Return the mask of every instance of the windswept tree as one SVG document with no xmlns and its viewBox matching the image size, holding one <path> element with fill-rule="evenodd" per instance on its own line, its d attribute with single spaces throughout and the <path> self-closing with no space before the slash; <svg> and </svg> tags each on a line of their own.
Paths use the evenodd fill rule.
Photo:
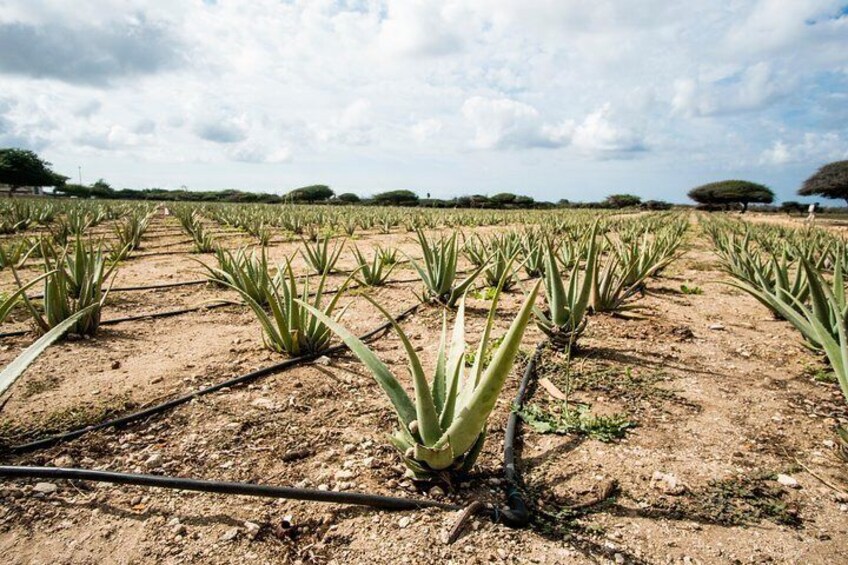
<svg viewBox="0 0 848 565">
<path fill-rule="evenodd" d="M 832 199 L 844 199 L 848 204 L 848 160 L 833 162 L 823 166 L 814 174 L 805 181 L 801 189 L 799 189 L 798 194 L 804 196 L 811 196 L 816 195 Z"/>
<path fill-rule="evenodd" d="M 50 169 L 51 163 L 44 161 L 34 151 L 16 148 L 1 148 L 0 153 L 0 183 L 8 185 L 10 189 L 10 195 L 20 188 L 25 187 L 62 186 L 67 178 L 54 172 Z"/>
<path fill-rule="evenodd" d="M 408 206 L 415 206 L 418 204 L 419 198 L 414 192 L 401 189 L 374 194 L 372 201 L 376 204 L 385 205 Z"/>
<path fill-rule="evenodd" d="M 337 196 L 335 200 L 348 204 L 355 204 L 361 201 L 360 197 L 354 193 L 342 193 Z"/>
<path fill-rule="evenodd" d="M 641 203 L 641 198 L 638 196 L 630 194 L 614 194 L 606 197 L 604 203 L 607 207 L 614 208 L 621 208 L 637 206 Z"/>
<path fill-rule="evenodd" d="M 325 185 L 311 185 L 305 187 L 297 188 L 290 191 L 286 196 L 287 199 L 296 202 L 307 202 L 309 203 L 323 201 L 327 200 L 334 195 L 333 189 Z"/>
<path fill-rule="evenodd" d="M 726 206 L 737 204 L 742 206 L 742 213 L 746 212 L 750 203 L 772 203 L 774 199 L 774 193 L 767 187 L 760 184 L 742 180 L 727 180 L 707 184 L 694 188 L 687 193 L 689 197 L 700 204 L 710 206 Z"/>
</svg>

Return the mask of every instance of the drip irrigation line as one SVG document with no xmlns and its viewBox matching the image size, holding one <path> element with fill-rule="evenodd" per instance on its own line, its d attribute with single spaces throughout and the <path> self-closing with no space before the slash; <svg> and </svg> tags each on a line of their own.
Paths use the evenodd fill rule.
<svg viewBox="0 0 848 565">
<path fill-rule="evenodd" d="M 145 314 L 134 315 L 126 317 L 110 319 L 101 321 L 99 325 L 113 325 L 126 322 L 151 319 L 171 317 L 201 310 L 212 309 L 230 305 L 242 305 L 244 304 L 221 299 L 220 302 Z M 112 292 L 118 290 L 133 291 L 180 286 L 197 285 L 207 282 L 215 282 L 208 279 L 194 281 L 190 281 L 179 283 L 168 283 L 161 285 L 156 285 L 137 287 L 113 288 Z M 18 337 L 29 333 L 33 330 L 27 329 L 23 330 L 14 330 L 0 333 L 0 339 L 11 337 Z M 405 284 L 420 281 L 420 278 L 413 278 L 388 281 L 382 286 L 387 286 L 395 284 Z M 348 286 L 348 290 L 367 287 L 369 286 L 356 283 Z M 339 289 L 324 291 L 324 294 L 336 294 Z M 36 295 L 28 298 L 33 299 L 42 298 L 44 295 Z M 315 292 L 311 292 L 309 296 L 314 296 Z"/>
<path fill-rule="evenodd" d="M 8 478 L 68 479 L 184 490 L 190 491 L 331 503 L 356 505 L 387 510 L 415 510 L 425 508 L 437 508 L 450 511 L 463 509 L 459 505 L 423 499 L 404 498 L 353 492 L 339 492 L 235 482 L 214 481 L 145 474 L 127 473 L 70 468 L 15 466 L 0 466 L 0 477 Z"/>
<path fill-rule="evenodd" d="M 282 362 L 247 373 L 175 398 L 130 414 L 74 430 L 58 434 L 9 448 L 10 452 L 21 453 L 49 447 L 57 443 L 77 438 L 89 432 L 122 425 L 167 411 L 201 396 L 215 392 L 225 388 L 246 383 L 265 376 L 310 362 L 322 356 L 331 355 L 348 349 L 345 344 L 339 344 L 322 351 L 288 359 Z M 391 328 L 391 322 L 387 321 L 376 328 L 359 337 L 363 342 L 371 339 Z M 396 316 L 395 321 L 399 322 L 413 314 L 423 304 L 419 302 Z"/>
<path fill-rule="evenodd" d="M 146 285 L 119 287 L 112 287 L 110 290 L 107 286 L 101 289 L 102 292 L 123 292 L 140 291 L 190 286 L 200 285 L 211 281 L 208 279 L 198 279 L 196 280 L 166 283 L 159 283 L 151 285 Z M 26 297 L 31 300 L 44 298 L 44 294 L 37 294 L 35 295 Z"/>
<path fill-rule="evenodd" d="M 242 303 L 221 299 L 220 301 L 182 308 L 145 314 L 141 314 L 124 317 L 102 320 L 99 325 L 114 325 L 127 322 L 171 317 L 202 310 L 206 310 L 218 308 L 231 305 L 242 305 Z M 10 337 L 15 337 L 25 335 L 33 331 L 28 329 L 0 333 L 0 339 Z"/>
<path fill-rule="evenodd" d="M 520 489 L 520 475 L 516 466 L 515 445 L 516 438 L 520 425 L 520 418 L 517 411 L 523 404 L 530 383 L 536 376 L 536 366 L 540 359 L 545 345 L 548 341 L 544 340 L 539 343 L 525 370 L 508 419 L 504 440 L 504 456 L 503 469 L 506 486 L 506 505 L 497 512 L 496 518 L 509 526 L 518 528 L 528 526 L 530 518 L 530 512 L 528 506 Z"/>
</svg>

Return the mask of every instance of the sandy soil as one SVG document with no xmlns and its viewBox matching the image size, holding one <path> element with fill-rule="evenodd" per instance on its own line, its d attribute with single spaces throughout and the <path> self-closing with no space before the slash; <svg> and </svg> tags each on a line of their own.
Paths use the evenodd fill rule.
<svg viewBox="0 0 848 565">
<path fill-rule="evenodd" d="M 797 333 L 747 296 L 717 282 L 723 279 L 707 240 L 691 230 L 684 255 L 651 285 L 640 302 L 644 319 L 592 316 L 580 350 L 570 364 L 557 352 L 545 351 L 539 371 L 563 390 L 571 383 L 575 400 L 590 403 L 595 414 L 623 414 L 635 425 L 623 440 L 606 443 L 583 436 L 540 434 L 524 426 L 519 462 L 535 512 L 530 529 L 514 530 L 476 518 L 454 545 L 441 542 L 457 514 L 434 510 L 393 513 L 307 502 L 274 501 L 132 487 L 56 482 L 57 492 L 45 495 L 34 491 L 35 480 L 0 482 L 0 560 L 5 563 L 235 563 L 239 562 L 322 563 L 566 563 L 620 562 L 647 563 L 838 563 L 848 552 L 848 500 L 808 472 L 846 488 L 848 473 L 832 452 L 834 424 L 848 422 L 848 409 L 835 383 L 821 381 L 823 362 L 801 346 Z M 430 497 L 405 478 L 397 456 L 383 439 L 394 425 L 388 402 L 366 370 L 350 355 L 340 355 L 195 400 L 164 415 L 125 428 L 94 433 L 55 447 L 23 456 L 2 455 L 3 464 L 60 465 L 409 496 Z M 16 384 L 2 414 L 2 431 L 7 443 L 30 439 L 120 414 L 284 359 L 262 348 L 258 324 L 247 308 L 232 306 L 169 318 L 106 326 L 97 338 L 54 345 Z M 170 252 L 127 261 L 118 273 L 117 286 L 197 279 L 199 271 L 175 222 L 156 221 L 141 253 Z M 486 448 L 470 480 L 443 499 L 501 501 L 500 468 L 504 425 L 523 365 L 517 365 L 493 417 Z M 115 294 L 103 318 L 159 311 L 235 295 L 208 285 Z M 441 311 L 428 305 L 403 324 L 429 367 L 433 363 Z M 382 318 L 365 300 L 353 292 L 345 321 L 359 334 L 379 324 Z M 416 283 L 400 283 L 376 290 L 379 300 L 395 313 L 415 303 Z M 391 333 L 372 344 L 379 356 L 407 382 L 399 340 Z M 417 247 L 408 234 L 369 234 L 356 239 L 361 249 L 379 243 L 415 253 Z M 504 297 L 497 325 L 502 334 L 522 299 L 520 288 Z M 33 337 L 0 340 L 0 364 L 7 364 Z M 488 302 L 472 300 L 468 336 L 475 339 L 482 326 Z M 614 483 L 613 496 L 576 512 L 568 508 L 588 502 Z M 278 243 L 269 254 L 275 261 L 295 251 L 297 243 Z M 549 409 L 554 401 L 539 387 L 530 402 Z M 531 327 L 522 348 L 530 354 L 541 335 Z M 785 487 L 774 479 L 779 472 L 795 478 L 798 488 Z M 393 273 L 393 280 L 413 278 L 407 266 Z M 703 289 L 703 294 L 682 294 L 682 284 Z M 12 286 L 8 272 L 1 272 L 0 289 Z M 229 235 L 232 246 L 250 237 Z M 24 326 L 14 319 L 4 329 Z"/>
</svg>

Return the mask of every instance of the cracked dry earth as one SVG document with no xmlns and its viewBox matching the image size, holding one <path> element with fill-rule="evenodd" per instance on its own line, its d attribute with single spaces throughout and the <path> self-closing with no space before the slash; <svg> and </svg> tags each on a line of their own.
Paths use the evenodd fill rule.
<svg viewBox="0 0 848 565">
<path fill-rule="evenodd" d="M 540 434 L 524 426 L 518 459 L 535 515 L 529 528 L 515 531 L 480 518 L 471 521 L 453 546 L 442 542 L 458 516 L 442 511 L 383 512 L 328 504 L 238 497 L 90 483 L 7 481 L 0 483 L 0 560 L 4 563 L 679 563 L 840 563 L 848 552 L 848 499 L 816 478 L 846 488 L 848 467 L 833 455 L 834 425 L 848 421 L 847 404 L 819 358 L 805 349 L 788 323 L 776 321 L 755 300 L 717 282 L 723 279 L 709 243 L 692 225 L 683 256 L 649 285 L 638 320 L 594 315 L 571 363 L 560 353 L 544 351 L 539 373 L 599 414 L 623 414 L 635 425 L 622 440 L 606 443 L 583 436 Z M 398 458 L 383 439 L 394 425 L 388 402 L 364 368 L 350 355 L 339 355 L 200 398 L 155 418 L 115 430 L 106 430 L 27 455 L 2 455 L 2 464 L 57 465 L 420 497 L 432 496 L 405 479 Z M 14 443 L 117 415 L 283 359 L 262 348 L 258 324 L 247 309 L 230 306 L 171 318 L 107 326 L 96 339 L 54 345 L 17 383 L 2 413 L 4 442 Z M 468 484 L 456 485 L 443 499 L 464 504 L 473 499 L 501 502 L 500 466 L 504 425 L 525 361 L 516 366 L 491 421 L 486 447 Z M 206 285 L 116 294 L 104 317 L 157 311 L 233 295 Z M 184 253 L 131 259 L 119 270 L 118 286 L 198 279 L 196 264 Z M 434 361 L 440 311 L 428 305 L 403 323 L 429 368 Z M 171 252 L 189 250 L 174 222 L 158 219 L 145 243 Z M 380 316 L 355 292 L 344 320 L 359 334 L 379 324 Z M 394 313 L 415 303 L 416 283 L 398 283 L 379 289 L 376 296 Z M 375 350 L 408 385 L 399 340 L 391 333 L 372 343 Z M 417 248 L 408 235 L 368 233 L 356 242 L 362 249 L 373 243 L 399 246 L 411 253 Z M 523 298 L 519 288 L 503 297 L 497 323 L 502 333 Z M 470 300 L 469 342 L 481 331 L 488 302 Z M 7 364 L 32 338 L 25 336 L 1 341 L 0 363 Z M 551 395 L 539 386 L 530 401 L 547 410 L 555 406 Z M 523 350 L 529 354 L 542 336 L 532 327 L 524 337 Z M 278 259 L 297 245 L 283 242 L 272 245 L 271 258 Z M 401 267 L 391 278 L 412 279 L 413 271 Z M 683 294 L 681 286 L 702 288 L 702 294 Z M 7 273 L 0 273 L 3 289 L 12 283 Z M 231 245 L 249 241 L 235 234 Z"/>
</svg>

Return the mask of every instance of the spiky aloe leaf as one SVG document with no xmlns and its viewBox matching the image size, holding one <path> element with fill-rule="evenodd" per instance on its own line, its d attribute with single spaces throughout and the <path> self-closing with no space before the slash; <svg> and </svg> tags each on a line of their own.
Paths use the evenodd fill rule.
<svg viewBox="0 0 848 565">
<path fill-rule="evenodd" d="M 415 404 L 418 426 L 418 434 L 426 445 L 433 445 L 442 435 L 436 408 L 419 358 L 414 348 L 403 330 L 390 313 L 370 297 L 366 295 L 366 299 L 379 310 L 390 323 L 401 340 L 406 352 L 412 374 L 415 397 Z"/>
<path fill-rule="evenodd" d="M 23 294 L 27 290 L 45 278 L 53 274 L 56 271 L 50 271 L 39 276 L 21 287 L 16 291 L 7 297 L 0 305 L 0 324 L 4 323 L 12 309 Z"/>
<path fill-rule="evenodd" d="M 360 339 L 338 323 L 302 300 L 297 301 L 332 330 L 337 335 L 371 372 L 375 379 L 389 398 L 402 424 L 408 430 L 409 424 L 416 419 L 416 409 L 408 395 L 388 368 Z"/>
<path fill-rule="evenodd" d="M 433 447 L 439 449 L 449 444 L 454 453 L 463 454 L 471 448 L 484 428 L 505 381 L 510 372 L 519 349 L 524 332 L 531 316 L 534 302 L 542 281 L 538 280 L 528 294 L 520 310 L 493 356 L 478 385 L 437 444 Z M 494 307 L 489 315 L 493 316 Z"/>
<path fill-rule="evenodd" d="M 76 322 L 100 305 L 95 304 L 77 312 L 54 327 L 43 335 L 25 350 L 0 373 L 0 396 L 6 391 L 41 354 L 44 350 L 64 335 Z"/>
</svg>

